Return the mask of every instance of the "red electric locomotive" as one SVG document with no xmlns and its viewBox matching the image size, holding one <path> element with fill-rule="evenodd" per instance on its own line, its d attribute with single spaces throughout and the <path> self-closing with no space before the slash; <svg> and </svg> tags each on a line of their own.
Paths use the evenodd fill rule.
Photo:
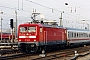
<svg viewBox="0 0 90 60">
<path fill-rule="evenodd" d="M 25 23 L 27 24 L 20 24 L 18 30 L 18 38 L 19 48 L 21 51 L 29 53 L 33 51 L 35 52 L 36 51 L 43 51 L 41 50 L 45 49 L 43 50 L 48 49 L 64 46 L 62 47 L 68 46 L 80 44 L 89 44 L 90 42 L 90 31 L 89 30 L 81 29 L 68 28 L 56 26 L 57 27 L 53 27 L 53 25 L 39 24 L 34 23 L 36 24 Z"/>
<path fill-rule="evenodd" d="M 66 45 L 66 29 L 61 27 L 54 27 L 51 25 L 37 24 L 33 24 L 27 23 L 29 24 L 20 24 L 19 27 L 18 35 L 19 47 L 21 50 L 29 52 L 39 50 L 46 49 L 46 47 L 50 46 L 63 45 L 63 46 Z"/>
</svg>

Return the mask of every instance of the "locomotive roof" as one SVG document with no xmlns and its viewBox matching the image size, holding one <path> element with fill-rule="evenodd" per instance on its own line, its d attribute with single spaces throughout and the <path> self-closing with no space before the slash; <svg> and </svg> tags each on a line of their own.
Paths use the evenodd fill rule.
<svg viewBox="0 0 90 60">
<path fill-rule="evenodd" d="M 24 25 L 30 25 L 28 24 L 33 25 L 37 25 L 42 27 L 42 26 L 46 27 L 50 27 L 53 28 L 51 27 L 58 28 L 62 28 L 67 30 L 71 30 L 82 31 L 90 31 L 90 30 L 85 29 L 73 28 L 60 26 L 56 26 L 54 27 L 53 25 L 41 24 L 34 24 L 26 23 L 24 24 L 20 24 L 21 26 Z"/>
<path fill-rule="evenodd" d="M 53 25 L 41 24 L 34 24 L 26 23 L 24 24 L 20 24 L 20 26 L 26 26 L 24 25 L 28 26 L 27 25 L 29 26 L 29 24 L 32 25 L 37 25 L 42 27 L 42 26 L 46 27 L 50 27 L 59 28 L 64 28 L 61 26 Z"/>
</svg>

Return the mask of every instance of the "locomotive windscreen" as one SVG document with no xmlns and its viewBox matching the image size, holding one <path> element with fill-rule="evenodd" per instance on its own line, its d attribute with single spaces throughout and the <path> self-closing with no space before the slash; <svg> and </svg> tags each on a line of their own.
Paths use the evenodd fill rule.
<svg viewBox="0 0 90 60">
<path fill-rule="evenodd" d="M 20 27 L 20 32 L 36 32 L 36 27 L 32 27 L 34 26 L 30 27 Z"/>
</svg>

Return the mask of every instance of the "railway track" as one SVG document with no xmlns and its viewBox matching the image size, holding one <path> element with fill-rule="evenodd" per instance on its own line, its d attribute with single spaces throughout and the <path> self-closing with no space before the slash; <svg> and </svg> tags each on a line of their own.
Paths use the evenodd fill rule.
<svg viewBox="0 0 90 60">
<path fill-rule="evenodd" d="M 12 59 L 10 60 L 17 58 L 19 58 L 31 56 L 35 54 L 30 54 L 20 53 L 16 53 L 18 54 L 13 54 L 5 56 L 0 56 L 0 60 L 9 60 Z"/>
<path fill-rule="evenodd" d="M 27 54 L 21 53 L 19 54 L 15 54 L 7 56 L 2 56 L 1 55 L 0 60 L 9 60 L 12 59 L 10 60 L 17 58 L 25 57 L 34 55 L 32 54 Z"/>
<path fill-rule="evenodd" d="M 71 49 L 60 50 L 60 51 L 49 53 L 45 55 L 47 56 L 43 57 L 41 57 L 30 59 L 33 60 L 53 60 L 57 59 L 57 60 L 62 58 L 63 57 L 68 57 L 72 56 L 70 57 L 75 56 L 75 51 L 78 51 L 78 54 L 80 54 L 84 52 L 88 52 L 87 51 L 89 52 L 90 48 L 90 46 L 88 47 L 82 47 Z"/>
<path fill-rule="evenodd" d="M 9 54 L 21 52 L 16 49 L 7 49 L 5 50 L 0 50 L 0 55 L 3 56 L 7 54 Z"/>
<path fill-rule="evenodd" d="M 27 54 L 23 53 L 16 49 L 12 50 L 13 49 L 8 49 L 6 50 L 1 50 L 0 53 L 1 57 L 0 55 L 0 60 L 10 60 L 11 58 L 11 60 L 15 58 L 28 57 L 26 56 L 36 55 L 34 54 Z"/>
<path fill-rule="evenodd" d="M 59 60 L 64 57 L 64 58 L 67 57 L 71 57 L 75 56 L 75 51 L 77 51 L 79 55 L 80 54 L 88 51 L 89 53 L 90 47 L 90 46 L 87 46 L 85 47 L 74 48 L 61 50 L 54 52 L 49 52 L 45 54 L 45 57 L 42 57 L 38 54 L 28 54 L 20 53 L 7 55 L 4 55 L 0 57 L 1 60 L 11 60 L 9 59 L 14 60 L 14 59 L 17 60 L 23 60 L 21 59 L 26 60 L 53 60 L 58 59 L 56 60 L 60 59 Z"/>
</svg>

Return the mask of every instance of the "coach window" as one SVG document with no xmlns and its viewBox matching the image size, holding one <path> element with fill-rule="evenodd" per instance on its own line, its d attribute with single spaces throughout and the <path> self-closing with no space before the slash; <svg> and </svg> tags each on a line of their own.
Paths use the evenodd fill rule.
<svg viewBox="0 0 90 60">
<path fill-rule="evenodd" d="M 72 36 L 72 32 L 68 32 L 68 37 L 71 38 Z"/>
<path fill-rule="evenodd" d="M 88 36 L 89 38 L 89 34 L 88 32 Z"/>
<path fill-rule="evenodd" d="M 74 39 L 74 35 L 75 35 L 73 31 L 73 37 Z"/>
<path fill-rule="evenodd" d="M 86 32 L 86 36 L 87 38 L 87 34 Z"/>
<path fill-rule="evenodd" d="M 87 36 L 88 38 L 88 34 L 87 32 Z"/>
<path fill-rule="evenodd" d="M 80 33 L 79 32 L 78 37 L 80 37 Z"/>
<path fill-rule="evenodd" d="M 89 34 L 88 32 L 88 36 L 89 38 Z"/>
<path fill-rule="evenodd" d="M 77 32 L 77 38 L 78 36 L 79 32 L 78 34 Z"/>
<path fill-rule="evenodd" d="M 83 37 L 85 37 L 84 34 L 83 32 Z"/>
<path fill-rule="evenodd" d="M 90 33 L 89 36 L 90 38 Z"/>
<path fill-rule="evenodd" d="M 73 32 L 70 32 L 70 38 L 74 37 L 73 36 Z"/>
<path fill-rule="evenodd" d="M 87 33 L 85 33 L 85 37 L 87 37 Z"/>
<path fill-rule="evenodd" d="M 76 35 L 77 38 L 77 31 L 75 35 Z"/>
<path fill-rule="evenodd" d="M 74 32 L 74 37 L 76 37 L 76 32 Z"/>
<path fill-rule="evenodd" d="M 87 37 L 87 33 L 86 32 L 85 37 Z"/>
<path fill-rule="evenodd" d="M 80 36 L 81 38 L 81 34 L 80 32 Z"/>
<path fill-rule="evenodd" d="M 85 37 L 85 33 L 83 33 L 84 38 Z"/>
<path fill-rule="evenodd" d="M 70 33 L 68 32 L 68 39 L 70 36 L 69 37 Z"/>
<path fill-rule="evenodd" d="M 83 33 L 81 33 L 81 37 L 83 37 Z"/>
<path fill-rule="evenodd" d="M 72 38 L 73 37 L 73 33 L 71 31 L 70 33 L 70 37 Z"/>
<path fill-rule="evenodd" d="M 68 32 L 68 38 L 70 38 L 70 32 Z"/>
<path fill-rule="evenodd" d="M 71 35 L 69 31 L 68 34 L 68 38 L 72 37 L 69 35 Z"/>
<path fill-rule="evenodd" d="M 88 32 L 88 36 L 89 38 L 89 34 Z"/>
<path fill-rule="evenodd" d="M 73 37 L 73 31 L 72 33 L 72 39 Z"/>
<path fill-rule="evenodd" d="M 73 37 L 75 37 L 75 33 L 73 31 Z"/>
<path fill-rule="evenodd" d="M 86 37 L 88 37 L 88 33 L 86 33 Z"/>
<path fill-rule="evenodd" d="M 84 36 L 86 37 L 86 32 Z"/>
<path fill-rule="evenodd" d="M 83 33 L 81 33 L 81 37 L 83 37 Z"/>
</svg>

